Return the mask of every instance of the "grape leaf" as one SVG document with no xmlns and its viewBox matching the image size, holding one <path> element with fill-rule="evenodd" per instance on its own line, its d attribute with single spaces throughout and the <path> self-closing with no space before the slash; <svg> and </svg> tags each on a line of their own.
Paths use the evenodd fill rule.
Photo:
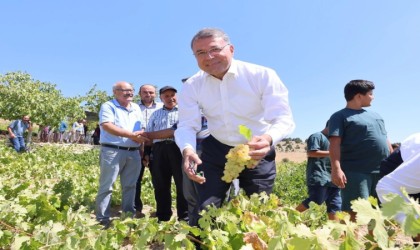
<svg viewBox="0 0 420 250">
<path fill-rule="evenodd" d="M 385 216 L 393 218 L 395 217 L 397 221 L 399 221 L 404 229 L 405 233 L 409 235 L 414 236 L 420 233 L 420 219 L 418 219 L 419 211 L 419 206 L 417 202 L 413 199 L 409 197 L 405 189 L 403 187 L 401 191 L 402 191 L 404 198 L 402 196 L 392 193 L 385 195 L 386 202 L 382 204 L 382 211 Z"/>
<path fill-rule="evenodd" d="M 250 141 L 252 137 L 252 132 L 249 128 L 244 125 L 239 125 L 239 133 L 245 137 L 248 141 Z"/>
<path fill-rule="evenodd" d="M 263 240 L 254 232 L 247 232 L 249 233 L 245 233 L 244 236 L 243 241 L 246 243 L 252 244 L 253 249 L 265 250 L 269 248 L 268 247 L 267 243 Z"/>
<path fill-rule="evenodd" d="M 358 200 L 352 201 L 352 208 L 357 214 L 356 220 L 359 225 L 368 225 L 374 219 L 374 223 L 373 234 L 378 244 L 382 248 L 386 248 L 388 240 L 388 235 L 384 224 L 385 218 L 379 208 L 374 208 L 369 200 L 359 198 Z"/>
</svg>

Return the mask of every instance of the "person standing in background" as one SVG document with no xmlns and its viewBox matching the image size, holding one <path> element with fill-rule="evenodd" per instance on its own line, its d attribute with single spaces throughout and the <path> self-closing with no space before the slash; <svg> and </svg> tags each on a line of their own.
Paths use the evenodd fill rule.
<svg viewBox="0 0 420 250">
<path fill-rule="evenodd" d="M 334 113 L 329 120 L 329 136 L 330 144 L 331 174 L 332 182 L 341 189 L 342 203 L 342 210 L 349 213 L 352 221 L 356 220 L 356 213 L 351 210 L 351 201 L 360 198 L 366 199 L 370 196 L 377 197 L 375 187 L 380 177 L 379 173 L 381 161 L 387 157 L 392 151 L 391 145 L 387 138 L 387 134 L 384 121 L 380 115 L 374 112 L 364 109 L 364 107 L 369 107 L 374 98 L 373 93 L 375 86 L 373 82 L 365 80 L 353 80 L 346 84 L 344 91 L 345 98 L 347 102 L 346 107 Z"/>
<path fill-rule="evenodd" d="M 83 135 L 82 142 L 87 143 L 89 142 L 89 139 L 87 135 L 88 131 L 89 127 L 88 129 L 87 120 L 85 119 L 82 120 L 83 126 Z"/>
<path fill-rule="evenodd" d="M 163 107 L 163 105 L 160 101 L 159 103 L 155 102 L 156 94 L 156 89 L 154 85 L 149 84 L 145 84 L 140 87 L 139 92 L 140 100 L 139 105 L 145 121 L 145 128 L 147 125 L 153 112 Z M 153 159 L 152 158 L 152 146 L 148 145 L 143 145 L 143 149 L 141 153 L 142 161 L 141 161 L 143 166 L 136 184 L 135 205 L 136 210 L 139 216 L 143 216 L 142 211 L 143 207 L 143 203 L 141 199 L 141 188 L 142 190 L 141 184 L 144 174 L 145 168 L 152 164 Z"/>
<path fill-rule="evenodd" d="M 92 136 L 93 140 L 93 144 L 96 145 L 100 145 L 100 128 L 99 124 L 97 124 Z"/>
<path fill-rule="evenodd" d="M 21 120 L 15 120 L 11 122 L 7 129 L 8 129 L 9 135 L 9 139 L 11 142 L 16 152 L 23 152 L 27 149 L 26 148 L 24 137 L 24 133 L 27 129 L 30 134 L 32 131 L 32 123 L 31 123 L 29 115 L 24 115 Z"/>
<path fill-rule="evenodd" d="M 302 202 L 296 209 L 297 211 L 302 212 L 308 209 L 310 201 L 320 205 L 325 202 L 327 207 L 328 218 L 331 220 L 337 220 L 336 213 L 337 212 L 341 211 L 341 200 L 340 189 L 331 183 L 331 166 L 329 156 L 329 146 L 330 144 L 328 138 L 328 126 L 329 122 L 327 122 L 325 128 L 320 132 L 310 135 L 307 141 L 307 153 L 306 182 L 308 189 L 308 193 L 309 197 Z"/>
<path fill-rule="evenodd" d="M 188 221 L 188 209 L 187 202 L 184 197 L 183 191 L 182 162 L 182 155 L 174 140 L 174 130 L 176 130 L 178 121 L 178 111 L 176 94 L 177 90 L 170 86 L 164 86 L 159 91 L 160 98 L 164 104 L 162 108 L 155 111 L 152 115 L 146 129 L 146 134 L 148 138 L 153 139 L 153 152 L 154 156 L 153 163 L 149 168 L 151 173 L 156 203 L 156 215 L 159 221 L 166 221 L 170 220 L 172 213 L 171 183 L 173 178 L 176 188 L 176 204 L 178 220 L 183 220 Z"/>
<path fill-rule="evenodd" d="M 72 130 L 72 143 L 79 143 L 81 138 L 84 134 L 84 130 L 83 119 L 78 119 L 77 121 L 73 123 Z"/>
</svg>

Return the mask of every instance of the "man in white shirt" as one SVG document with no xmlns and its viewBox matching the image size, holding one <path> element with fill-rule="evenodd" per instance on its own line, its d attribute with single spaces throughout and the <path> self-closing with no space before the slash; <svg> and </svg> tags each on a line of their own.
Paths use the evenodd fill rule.
<svg viewBox="0 0 420 250">
<path fill-rule="evenodd" d="M 274 146 L 294 130 L 294 123 L 288 100 L 288 91 L 277 75 L 274 70 L 265 67 L 244 62 L 233 59 L 234 47 L 230 42 L 229 36 L 219 29 L 206 29 L 198 32 L 192 39 L 191 46 L 199 67 L 201 70 L 187 80 L 179 97 L 179 123 L 178 128 L 175 132 L 175 139 L 184 157 L 183 168 L 189 178 L 195 181 L 199 196 L 199 201 L 194 214 L 190 214 L 190 225 L 197 225 L 198 219 L 198 212 L 211 204 L 221 206 L 230 184 L 221 180 L 226 160 L 225 156 L 232 147 L 239 144 L 247 143 L 251 149 L 249 154 L 252 158 L 260 161 L 255 169 L 245 169 L 239 176 L 240 185 L 248 195 L 262 192 L 271 193 L 276 173 L 275 166 L 275 153 Z M 196 135 L 201 129 L 201 109 L 207 119 L 210 135 L 201 143 L 202 149 L 201 160 L 196 151 Z M 254 137 L 248 142 L 239 132 L 238 125 L 244 125 L 250 128 Z M 204 171 L 204 177 L 195 173 Z"/>
<path fill-rule="evenodd" d="M 401 188 L 404 187 L 407 193 L 412 195 L 416 194 L 415 198 L 418 198 L 418 193 L 420 193 L 420 133 L 415 133 L 406 138 L 401 144 L 400 148 L 394 151 L 390 157 L 398 158 L 394 156 L 399 153 L 399 160 L 394 162 L 399 166 L 394 166 L 395 170 L 384 176 L 377 184 L 376 189 L 379 200 L 383 203 L 387 203 L 386 195 L 390 193 L 395 193 L 405 198 L 402 192 Z M 396 216 L 396 218 L 401 224 L 405 218 L 405 214 L 401 213 Z M 391 170 L 390 165 L 387 169 Z"/>
<path fill-rule="evenodd" d="M 81 137 L 84 133 L 83 119 L 78 119 L 75 123 L 74 121 L 72 128 L 73 138 L 72 142 L 75 143 L 79 143 Z"/>
</svg>

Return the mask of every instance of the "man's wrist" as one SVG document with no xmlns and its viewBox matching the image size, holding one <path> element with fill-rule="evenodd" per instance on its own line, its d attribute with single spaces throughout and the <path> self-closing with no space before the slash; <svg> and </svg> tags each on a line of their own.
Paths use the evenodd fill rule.
<svg viewBox="0 0 420 250">
<path fill-rule="evenodd" d="M 195 151 L 190 147 L 186 147 L 182 152 L 182 154 L 185 158 L 185 156 L 195 154 Z"/>
<path fill-rule="evenodd" d="M 267 134 L 263 134 L 262 137 L 266 139 L 270 146 L 274 145 L 273 144 L 273 140 L 271 136 Z"/>
</svg>

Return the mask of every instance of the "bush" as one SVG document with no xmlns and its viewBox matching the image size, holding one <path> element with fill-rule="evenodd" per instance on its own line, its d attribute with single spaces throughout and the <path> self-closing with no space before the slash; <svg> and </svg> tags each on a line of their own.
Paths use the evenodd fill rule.
<svg viewBox="0 0 420 250">
<path fill-rule="evenodd" d="M 293 205 L 299 203 L 305 199 L 307 195 L 306 180 L 306 161 L 302 163 L 298 163 L 288 162 L 283 161 L 277 165 L 277 174 L 273 190 L 273 193 L 277 195 L 284 204 L 288 204 Z"/>
</svg>

